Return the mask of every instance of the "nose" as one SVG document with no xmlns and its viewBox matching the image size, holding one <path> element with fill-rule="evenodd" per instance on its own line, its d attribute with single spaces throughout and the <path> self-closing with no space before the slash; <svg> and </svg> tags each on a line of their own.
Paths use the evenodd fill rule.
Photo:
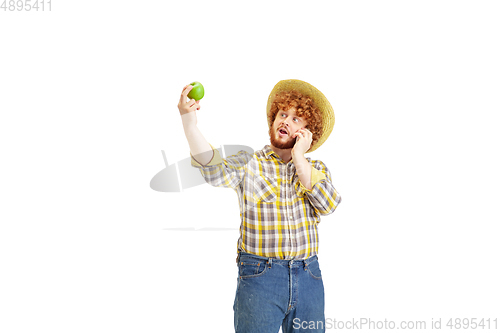
<svg viewBox="0 0 500 333">
<path fill-rule="evenodd" d="M 289 125 L 288 126 L 288 121 L 289 117 L 287 117 L 283 119 L 282 123 L 283 125 L 288 127 Z"/>
</svg>

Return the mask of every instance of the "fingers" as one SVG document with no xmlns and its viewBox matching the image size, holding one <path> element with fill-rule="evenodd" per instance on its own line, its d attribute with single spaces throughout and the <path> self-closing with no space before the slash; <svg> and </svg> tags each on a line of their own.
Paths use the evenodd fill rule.
<svg viewBox="0 0 500 333">
<path fill-rule="evenodd" d="M 307 129 L 304 128 L 304 129 L 299 130 L 299 132 L 305 136 L 309 136 L 312 137 L 312 132 L 311 132 Z"/>
<path fill-rule="evenodd" d="M 310 140 L 312 140 L 312 132 L 311 132 L 307 129 L 304 128 L 302 129 L 297 130 L 292 137 L 297 137 L 297 139 L 306 138 Z"/>
<path fill-rule="evenodd" d="M 190 112 L 195 110 L 199 110 L 201 106 L 199 105 L 199 101 L 197 101 L 193 99 L 192 99 L 188 101 L 184 104 L 187 104 L 189 111 Z"/>
<path fill-rule="evenodd" d="M 312 133 L 304 129 L 301 129 L 297 130 L 294 134 L 294 136 L 297 135 L 305 136 L 306 135 L 309 133 L 311 133 L 312 135 Z"/>
<path fill-rule="evenodd" d="M 193 89 L 193 86 L 191 85 L 186 85 L 183 89 L 180 99 L 180 103 L 184 103 L 183 104 L 187 103 L 187 96 L 189 92 Z"/>
<path fill-rule="evenodd" d="M 189 112 L 192 112 L 200 109 L 200 108 L 199 104 L 195 103 L 189 107 Z"/>
<path fill-rule="evenodd" d="M 198 110 L 200 110 L 201 107 L 198 100 L 190 99 L 188 100 L 187 94 L 188 96 L 189 92 L 193 89 L 193 86 L 189 84 L 183 87 L 183 90 L 180 97 L 179 104 L 178 106 L 181 111 L 181 113 L 190 112 Z"/>
</svg>

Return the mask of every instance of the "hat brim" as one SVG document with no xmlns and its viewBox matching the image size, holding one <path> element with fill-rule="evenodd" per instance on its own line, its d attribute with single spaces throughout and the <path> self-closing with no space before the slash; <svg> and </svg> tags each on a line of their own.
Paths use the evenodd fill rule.
<svg viewBox="0 0 500 333">
<path fill-rule="evenodd" d="M 316 143 L 310 147 L 310 149 L 306 152 L 310 153 L 320 147 L 326 140 L 332 132 L 335 121 L 334 111 L 328 100 L 323 93 L 309 83 L 300 80 L 292 79 L 280 81 L 275 85 L 268 98 L 267 107 L 267 115 L 269 115 L 272 104 L 276 95 L 277 94 L 283 91 L 295 90 L 311 98 L 314 102 L 322 115 L 323 133 Z M 268 116 L 268 125 L 272 127 L 272 125 Z"/>
</svg>

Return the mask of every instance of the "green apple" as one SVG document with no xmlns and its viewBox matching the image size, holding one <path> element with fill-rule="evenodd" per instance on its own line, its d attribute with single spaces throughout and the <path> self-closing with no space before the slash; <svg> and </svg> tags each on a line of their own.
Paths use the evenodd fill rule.
<svg viewBox="0 0 500 333">
<path fill-rule="evenodd" d="M 193 82 L 189 84 L 193 86 L 193 88 L 192 89 L 187 96 L 191 99 L 200 100 L 204 97 L 204 89 L 203 85 L 199 82 L 195 81 L 197 82 Z"/>
</svg>

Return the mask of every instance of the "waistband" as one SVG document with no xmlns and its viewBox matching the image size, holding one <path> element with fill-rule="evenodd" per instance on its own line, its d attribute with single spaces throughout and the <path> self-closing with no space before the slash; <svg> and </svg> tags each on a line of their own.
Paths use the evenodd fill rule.
<svg viewBox="0 0 500 333">
<path fill-rule="evenodd" d="M 304 265 L 308 265 L 312 262 L 318 260 L 317 255 L 312 256 L 305 259 L 281 259 L 264 257 L 240 251 L 237 258 L 237 264 L 241 258 L 251 258 L 260 260 L 264 262 L 264 261 L 270 265 L 275 264 L 280 264 L 286 266 L 295 265 L 299 266 Z"/>
</svg>

